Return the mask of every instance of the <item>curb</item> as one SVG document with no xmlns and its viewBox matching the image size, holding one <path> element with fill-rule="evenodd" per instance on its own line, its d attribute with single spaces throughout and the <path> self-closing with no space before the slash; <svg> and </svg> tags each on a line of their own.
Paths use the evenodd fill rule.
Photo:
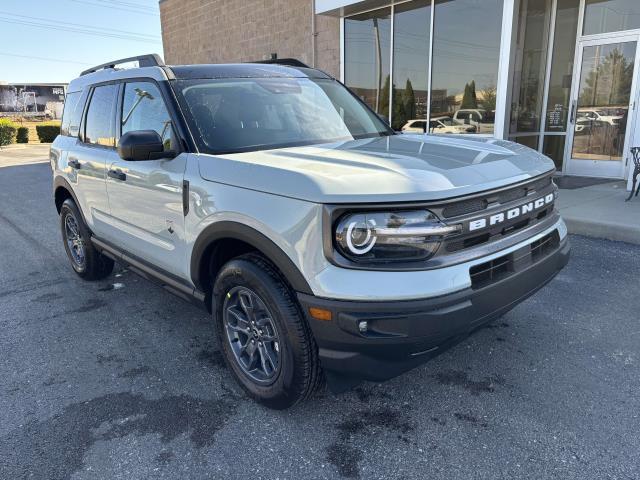
<svg viewBox="0 0 640 480">
<path fill-rule="evenodd" d="M 629 226 L 605 222 L 596 222 L 585 220 L 568 218 L 561 213 L 566 224 L 570 234 L 576 234 L 590 237 L 616 241 L 620 241 L 638 245 L 640 245 L 640 225 L 636 226 Z"/>
</svg>

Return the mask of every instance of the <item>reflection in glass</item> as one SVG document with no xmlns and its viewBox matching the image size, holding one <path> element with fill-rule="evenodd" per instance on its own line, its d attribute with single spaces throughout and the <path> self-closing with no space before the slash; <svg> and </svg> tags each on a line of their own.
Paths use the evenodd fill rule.
<svg viewBox="0 0 640 480">
<path fill-rule="evenodd" d="M 585 15 L 583 32 L 585 35 L 618 31 L 640 28 L 640 0 L 586 0 L 585 7 Z"/>
<path fill-rule="evenodd" d="M 585 47 L 583 51 L 582 66 L 580 77 L 578 102 L 572 151 L 572 158 L 579 159 L 620 161 L 622 158 L 633 74 L 636 46 L 636 42 L 627 42 Z"/>
<path fill-rule="evenodd" d="M 564 151 L 566 136 L 564 135 L 548 135 L 544 137 L 543 148 L 543 153 L 549 157 L 553 160 L 558 170 L 562 169 L 564 155 Z"/>
<path fill-rule="evenodd" d="M 496 90 L 503 6 L 503 0 L 439 0 L 435 2 L 434 35 L 431 101 L 431 116 L 449 115 L 467 125 L 474 125 L 479 133 L 493 134 L 496 99 Z"/>
<path fill-rule="evenodd" d="M 345 84 L 376 112 L 387 117 L 389 113 L 390 51 L 391 8 L 384 8 L 346 18 L 344 22 L 345 50 L 345 68 L 344 72 Z"/>
<path fill-rule="evenodd" d="M 527 132 L 536 132 L 540 130 L 540 123 L 542 108 L 544 83 L 546 70 L 548 43 L 552 0 L 530 0 L 522 3 L 519 14 L 519 20 L 513 81 L 513 99 L 510 126 L 510 133 Z"/>
<path fill-rule="evenodd" d="M 114 84 L 95 87 L 91 98 L 85 120 L 86 125 L 85 130 L 85 141 L 89 143 L 112 147 L 115 147 L 115 135 L 112 120 L 114 116 L 115 98 L 117 92 L 118 86 Z"/>
<path fill-rule="evenodd" d="M 579 0 L 558 0 L 556 17 L 551 69 L 550 75 L 547 106 L 547 114 L 545 132 L 566 132 L 574 59 L 574 53 L 579 11 Z"/>
<path fill-rule="evenodd" d="M 413 120 L 426 119 L 428 103 L 428 67 L 430 39 L 431 0 L 418 0 L 397 5 L 394 12 L 393 81 L 392 102 L 393 106 L 392 117 L 392 127 L 396 130 L 400 130 L 404 125 L 409 129 L 408 121 Z"/>
<path fill-rule="evenodd" d="M 536 150 L 538 149 L 538 145 L 539 137 L 538 135 L 524 135 L 522 136 L 510 137 L 509 140 L 516 142 L 520 144 Z"/>
<path fill-rule="evenodd" d="M 123 102 L 121 123 L 122 127 L 122 134 L 132 131 L 139 130 L 153 130 L 157 132 L 162 139 L 165 146 L 165 150 L 171 150 L 173 147 L 171 121 L 170 116 L 166 108 L 161 94 L 156 85 L 149 82 L 133 82 L 125 84 L 125 89 Z"/>
</svg>

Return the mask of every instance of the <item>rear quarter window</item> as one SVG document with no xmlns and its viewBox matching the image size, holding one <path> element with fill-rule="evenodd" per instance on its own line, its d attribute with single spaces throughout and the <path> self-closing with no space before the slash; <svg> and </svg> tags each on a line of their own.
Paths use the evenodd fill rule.
<svg viewBox="0 0 640 480">
<path fill-rule="evenodd" d="M 65 100 L 61 126 L 61 135 L 78 137 L 78 136 L 84 105 L 86 101 L 86 93 L 79 91 L 67 93 Z"/>
</svg>

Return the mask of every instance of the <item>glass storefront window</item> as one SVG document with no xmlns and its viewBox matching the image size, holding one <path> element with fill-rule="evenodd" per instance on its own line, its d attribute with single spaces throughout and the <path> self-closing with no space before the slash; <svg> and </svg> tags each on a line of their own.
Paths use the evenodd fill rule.
<svg viewBox="0 0 640 480">
<path fill-rule="evenodd" d="M 420 0 L 400 4 L 395 7 L 394 16 L 393 66 L 392 117 L 392 126 L 395 130 L 399 130 L 411 120 L 426 119 L 428 108 L 428 68 L 430 41 L 431 0 Z"/>
<path fill-rule="evenodd" d="M 574 62 L 574 55 L 578 22 L 579 8 L 579 0 L 558 0 L 556 17 L 551 69 L 549 82 L 547 106 L 545 132 L 566 132 L 568 114 Z"/>
<path fill-rule="evenodd" d="M 540 130 L 547 57 L 551 9 L 551 0 L 531 0 L 522 3 L 519 14 L 519 20 L 513 81 L 513 100 L 511 113 L 510 128 L 510 133 L 531 132 L 536 132 Z"/>
<path fill-rule="evenodd" d="M 524 136 L 510 137 L 509 140 L 536 150 L 538 149 L 539 135 L 522 135 Z"/>
<path fill-rule="evenodd" d="M 560 170 L 562 169 L 566 136 L 564 135 L 545 135 L 543 143 L 543 154 L 551 158 L 554 162 L 557 169 Z"/>
<path fill-rule="evenodd" d="M 391 8 L 383 8 L 377 10 L 346 18 L 344 22 L 344 46 L 345 50 L 344 59 L 345 63 L 344 70 L 345 84 L 377 113 L 386 117 L 389 115 L 390 81 L 390 62 Z"/>
<path fill-rule="evenodd" d="M 584 47 L 579 87 L 579 91 L 572 151 L 572 159 L 622 161 L 623 151 L 634 70 L 634 64 L 636 52 L 636 41 L 616 43 Z"/>
<path fill-rule="evenodd" d="M 585 14 L 583 32 L 584 35 L 613 32 L 640 28 L 640 0 L 586 0 L 585 7 Z"/>
<path fill-rule="evenodd" d="M 503 5 L 503 0 L 438 0 L 435 4 L 431 100 L 431 116 L 451 116 L 455 121 L 475 127 L 477 133 L 492 134 L 494 130 L 499 55 Z"/>
</svg>

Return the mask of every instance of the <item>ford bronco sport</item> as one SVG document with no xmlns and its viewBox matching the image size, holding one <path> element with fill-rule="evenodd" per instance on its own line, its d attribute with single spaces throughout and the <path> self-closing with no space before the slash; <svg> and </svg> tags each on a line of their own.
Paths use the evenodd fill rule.
<svg viewBox="0 0 640 480">
<path fill-rule="evenodd" d="M 107 278 L 116 260 L 172 292 L 205 307 L 211 313 L 223 355 L 232 374 L 250 396 L 273 408 L 285 408 L 310 396 L 325 379 L 334 390 L 343 390 L 363 380 L 380 381 L 399 375 L 466 337 L 470 332 L 501 315 L 548 283 L 569 260 L 567 229 L 554 207 L 553 161 L 516 143 L 483 137 L 396 134 L 356 96 L 332 77 L 293 60 L 269 64 L 165 66 L 157 55 L 148 55 L 94 67 L 70 83 L 60 133 L 51 148 L 55 205 L 59 213 L 64 247 L 74 271 L 87 281 Z M 134 59 L 140 66 L 128 70 L 115 67 Z"/>
</svg>

